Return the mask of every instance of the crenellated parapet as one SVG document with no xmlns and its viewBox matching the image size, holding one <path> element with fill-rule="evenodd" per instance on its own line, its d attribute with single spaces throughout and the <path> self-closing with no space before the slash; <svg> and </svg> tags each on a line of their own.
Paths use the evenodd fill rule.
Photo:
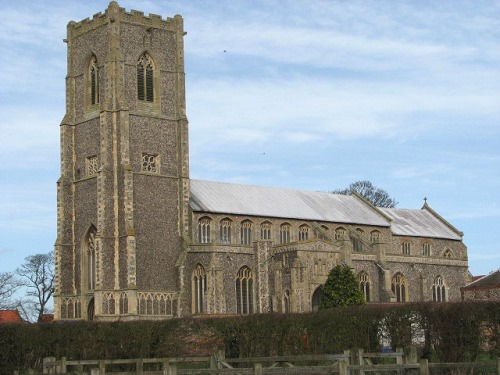
<svg viewBox="0 0 500 375">
<path fill-rule="evenodd" d="M 118 22 L 139 25 L 143 26 L 147 28 L 152 28 L 166 30 L 174 32 L 183 32 L 183 22 L 182 17 L 178 15 L 164 19 L 159 15 L 154 14 L 144 15 L 144 13 L 140 11 L 132 10 L 128 13 L 124 8 L 120 7 L 116 1 L 111 1 L 104 13 L 101 12 L 94 14 L 92 18 L 86 18 L 78 22 L 71 21 L 67 26 L 72 30 L 73 36 L 77 36 L 110 23 Z"/>
</svg>

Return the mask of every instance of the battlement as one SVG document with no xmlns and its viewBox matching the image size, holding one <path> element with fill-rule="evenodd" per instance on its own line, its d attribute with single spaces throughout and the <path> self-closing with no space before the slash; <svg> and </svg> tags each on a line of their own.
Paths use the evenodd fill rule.
<svg viewBox="0 0 500 375">
<path fill-rule="evenodd" d="M 173 31 L 178 31 L 183 32 L 183 21 L 181 16 L 177 15 L 163 19 L 161 15 L 154 14 L 144 15 L 142 11 L 133 10 L 126 12 L 125 8 L 120 7 L 116 1 L 111 1 L 104 13 L 100 12 L 93 15 L 92 19 L 86 18 L 78 22 L 70 21 L 67 28 L 72 30 L 74 36 L 80 35 L 91 30 L 105 25 L 109 23 L 120 22 L 141 25 L 150 28 L 155 28 Z"/>
</svg>

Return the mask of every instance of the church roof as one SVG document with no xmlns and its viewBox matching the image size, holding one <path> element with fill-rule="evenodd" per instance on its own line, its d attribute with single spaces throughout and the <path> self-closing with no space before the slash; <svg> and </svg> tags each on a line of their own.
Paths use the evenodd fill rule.
<svg viewBox="0 0 500 375">
<path fill-rule="evenodd" d="M 271 187 L 256 186 L 198 180 L 191 180 L 191 199 L 190 204 L 192 211 L 256 216 L 308 220 L 316 221 L 359 224 L 389 227 L 389 221 L 381 214 L 360 199 L 353 195 L 343 195 L 321 192 L 317 192 Z"/>
<path fill-rule="evenodd" d="M 378 208 L 385 214 L 392 219 L 391 224 L 391 230 L 394 235 L 423 237 L 440 238 L 458 240 L 462 239 L 461 233 L 433 211 L 425 205 L 423 209 L 407 209 L 385 208 Z"/>
</svg>

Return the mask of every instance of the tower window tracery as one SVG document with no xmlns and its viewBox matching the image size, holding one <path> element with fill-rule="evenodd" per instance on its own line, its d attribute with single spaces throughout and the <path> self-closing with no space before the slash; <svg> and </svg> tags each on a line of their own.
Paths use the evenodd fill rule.
<svg viewBox="0 0 500 375">
<path fill-rule="evenodd" d="M 192 291 L 193 293 L 193 313 L 204 313 L 204 302 L 207 283 L 207 278 L 206 273 L 204 267 L 200 264 L 198 264 L 193 272 L 193 279 L 192 277 L 193 287 Z"/>
<path fill-rule="evenodd" d="M 90 60 L 88 72 L 89 76 L 89 89 L 90 87 L 89 94 L 89 101 L 92 106 L 99 104 L 99 72 L 96 55 L 93 55 Z"/>
<path fill-rule="evenodd" d="M 137 64 L 137 98 L 139 101 L 154 102 L 154 66 L 153 61 L 149 54 L 144 53 L 140 58 Z"/>
</svg>

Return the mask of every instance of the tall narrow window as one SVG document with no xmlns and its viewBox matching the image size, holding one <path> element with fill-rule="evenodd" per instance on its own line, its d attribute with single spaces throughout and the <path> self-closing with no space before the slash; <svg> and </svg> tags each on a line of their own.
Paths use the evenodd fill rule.
<svg viewBox="0 0 500 375">
<path fill-rule="evenodd" d="M 91 58 L 89 65 L 89 77 L 90 93 L 89 91 L 90 97 L 90 105 L 97 105 L 99 102 L 99 81 L 98 70 L 97 59 L 94 54 Z"/>
<path fill-rule="evenodd" d="M 365 272 L 361 272 L 358 277 L 359 285 L 361 293 L 362 292 L 366 302 L 370 302 L 370 282 L 368 274 Z"/>
<path fill-rule="evenodd" d="M 270 222 L 266 221 L 261 224 L 261 240 L 270 240 L 272 239 L 271 234 L 272 229 L 272 225 Z"/>
<path fill-rule="evenodd" d="M 253 313 L 253 283 L 252 272 L 248 267 L 244 266 L 239 271 L 235 283 L 236 291 L 237 313 L 242 314 L 249 314 Z"/>
<path fill-rule="evenodd" d="M 210 229 L 211 219 L 207 217 L 204 217 L 199 219 L 198 224 L 198 242 L 203 244 L 208 243 L 210 243 L 211 239 L 210 234 Z"/>
<path fill-rule="evenodd" d="M 139 101 L 154 102 L 154 69 L 153 62 L 148 53 L 144 53 L 139 60 L 137 64 L 137 97 Z"/>
<path fill-rule="evenodd" d="M 442 276 L 438 276 L 434 281 L 432 289 L 433 299 L 434 302 L 446 302 L 446 290 Z"/>
<path fill-rule="evenodd" d="M 422 248 L 422 255 L 425 256 L 430 256 L 431 248 L 430 243 L 423 243 Z"/>
<path fill-rule="evenodd" d="M 399 302 L 403 303 L 407 301 L 407 289 L 406 280 L 404 276 L 400 273 L 398 273 L 392 278 L 391 287 L 392 291 L 395 295 L 397 303 L 398 302 Z"/>
<path fill-rule="evenodd" d="M 290 241 L 290 236 L 291 226 L 287 223 L 280 225 L 280 243 L 282 244 L 289 243 Z"/>
<path fill-rule="evenodd" d="M 219 227 L 220 243 L 225 244 L 230 244 L 231 242 L 231 233 L 232 221 L 229 219 L 224 219 L 220 221 Z"/>
<path fill-rule="evenodd" d="M 376 230 L 375 230 L 370 233 L 370 239 L 371 243 L 375 243 L 379 242 L 380 238 L 380 231 Z"/>
<path fill-rule="evenodd" d="M 92 226 L 87 235 L 85 247 L 86 252 L 85 257 L 86 255 L 86 266 L 87 290 L 92 291 L 95 289 L 96 283 L 96 244 L 95 242 L 96 228 Z"/>
<path fill-rule="evenodd" d="M 193 273 L 192 283 L 193 283 L 192 289 L 193 297 L 193 313 L 204 313 L 204 301 L 206 289 L 207 281 L 205 269 L 202 265 L 198 264 L 195 269 Z"/>
<path fill-rule="evenodd" d="M 405 241 L 401 243 L 401 248 L 403 256 L 404 255 L 410 255 L 411 253 L 411 249 L 410 242 L 406 241 Z"/>
<path fill-rule="evenodd" d="M 252 227 L 253 225 L 251 221 L 247 220 L 246 220 L 242 222 L 241 227 L 240 238 L 242 246 L 243 245 L 250 245 L 252 241 Z"/>
<path fill-rule="evenodd" d="M 301 225 L 299 228 L 299 241 L 307 241 L 309 237 L 309 226 L 307 225 Z"/>
<path fill-rule="evenodd" d="M 283 298 L 283 309 L 284 313 L 289 313 L 291 312 L 290 305 L 290 292 L 287 288 L 287 290 L 285 290 Z"/>
</svg>

